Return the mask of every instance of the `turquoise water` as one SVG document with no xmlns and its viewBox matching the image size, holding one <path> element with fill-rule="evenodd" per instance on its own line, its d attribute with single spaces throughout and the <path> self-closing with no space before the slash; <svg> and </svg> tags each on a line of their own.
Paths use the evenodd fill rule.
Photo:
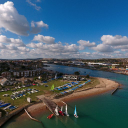
<svg viewBox="0 0 128 128">
<path fill-rule="evenodd" d="M 83 75 L 89 74 L 92 76 L 107 78 L 119 82 L 124 85 L 123 89 L 119 90 L 112 96 L 111 97 L 111 92 L 108 92 L 97 96 L 84 99 L 81 99 L 77 101 L 73 101 L 68 103 L 69 107 L 68 106 L 68 111 L 70 115 L 70 117 L 53 117 L 51 120 L 47 119 L 47 116 L 51 113 L 48 111 L 44 113 L 39 113 L 41 114 L 35 117 L 41 121 L 42 121 L 43 125 L 43 127 L 41 124 L 31 120 L 25 116 L 24 115 L 16 116 L 5 125 L 4 124 L 3 128 L 29 128 L 27 127 L 34 128 L 52 128 L 50 127 L 59 128 L 72 128 L 70 127 L 77 128 L 127 128 L 128 126 L 128 76 L 112 73 L 87 69 L 78 68 L 74 67 L 61 66 L 55 65 L 51 65 L 51 67 L 46 67 L 46 68 L 51 70 L 60 71 L 64 73 L 74 73 L 75 71 L 79 71 Z M 77 119 L 73 116 L 74 108 L 75 104 L 76 105 L 79 118 Z"/>
</svg>

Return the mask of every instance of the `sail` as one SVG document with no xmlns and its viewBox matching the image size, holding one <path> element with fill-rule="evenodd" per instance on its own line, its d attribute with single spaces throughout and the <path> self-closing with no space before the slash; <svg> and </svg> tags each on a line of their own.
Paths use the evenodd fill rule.
<svg viewBox="0 0 128 128">
<path fill-rule="evenodd" d="M 54 90 L 54 83 L 51 88 L 51 90 Z"/>
<path fill-rule="evenodd" d="M 63 106 L 61 106 L 61 111 L 63 111 Z"/>
<path fill-rule="evenodd" d="M 65 107 L 65 112 L 68 117 L 69 115 L 67 109 L 67 103 Z"/>
<path fill-rule="evenodd" d="M 75 105 L 74 115 L 77 116 L 76 106 Z"/>
<path fill-rule="evenodd" d="M 59 115 L 58 110 L 58 106 L 56 106 L 55 110 L 55 114 L 58 115 Z"/>
</svg>

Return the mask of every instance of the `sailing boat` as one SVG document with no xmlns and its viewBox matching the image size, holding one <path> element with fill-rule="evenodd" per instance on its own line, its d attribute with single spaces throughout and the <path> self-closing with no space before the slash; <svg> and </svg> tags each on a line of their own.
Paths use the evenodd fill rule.
<svg viewBox="0 0 128 128">
<path fill-rule="evenodd" d="M 54 83 L 51 87 L 52 92 L 54 89 Z"/>
<path fill-rule="evenodd" d="M 65 115 L 68 116 L 69 116 L 68 112 L 67 111 L 67 105 L 66 103 L 65 110 Z"/>
<path fill-rule="evenodd" d="M 65 105 L 65 110 L 64 114 L 67 116 L 69 116 L 68 112 L 67 111 L 67 104 L 63 101 L 62 101 L 66 106 Z"/>
<path fill-rule="evenodd" d="M 55 110 L 55 114 L 58 116 L 59 115 L 58 110 L 58 106 L 56 106 Z"/>
<path fill-rule="evenodd" d="M 61 106 L 61 110 L 59 112 L 60 115 L 64 116 L 64 114 L 62 110 L 63 110 L 63 106 Z"/>
<path fill-rule="evenodd" d="M 76 107 L 75 105 L 74 115 L 77 119 L 78 118 L 76 108 Z"/>
<path fill-rule="evenodd" d="M 61 106 L 61 111 L 63 111 L 63 106 Z"/>
</svg>

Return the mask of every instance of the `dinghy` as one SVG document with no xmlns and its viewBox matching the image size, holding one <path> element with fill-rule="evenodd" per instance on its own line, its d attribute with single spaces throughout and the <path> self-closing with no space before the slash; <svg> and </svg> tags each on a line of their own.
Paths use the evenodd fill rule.
<svg viewBox="0 0 128 128">
<path fill-rule="evenodd" d="M 53 116 L 53 114 L 51 114 L 46 118 L 51 119 Z"/>
<path fill-rule="evenodd" d="M 76 108 L 76 107 L 75 105 L 74 115 L 77 119 L 78 118 Z"/>
</svg>

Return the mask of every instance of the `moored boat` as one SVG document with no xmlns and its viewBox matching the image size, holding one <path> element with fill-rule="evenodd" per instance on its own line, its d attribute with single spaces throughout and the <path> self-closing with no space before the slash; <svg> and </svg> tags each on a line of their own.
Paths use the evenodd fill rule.
<svg viewBox="0 0 128 128">
<path fill-rule="evenodd" d="M 64 113 L 61 111 L 59 111 L 59 114 L 62 116 L 64 116 Z"/>
<path fill-rule="evenodd" d="M 53 114 L 51 114 L 46 118 L 51 119 L 53 116 Z"/>
</svg>

